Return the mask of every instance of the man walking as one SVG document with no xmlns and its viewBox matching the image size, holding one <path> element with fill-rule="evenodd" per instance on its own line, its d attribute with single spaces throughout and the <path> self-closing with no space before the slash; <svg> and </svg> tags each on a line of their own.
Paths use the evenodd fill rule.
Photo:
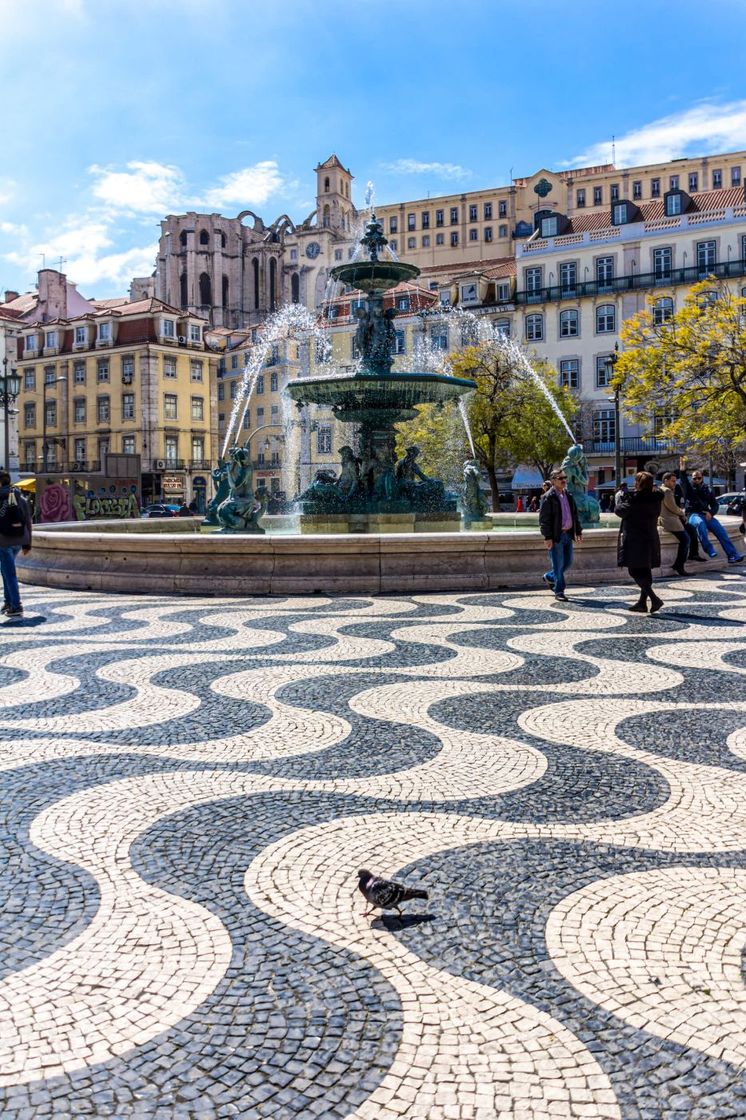
<svg viewBox="0 0 746 1120">
<path fill-rule="evenodd" d="M 0 471 L 0 573 L 2 577 L 4 593 L 4 603 L 1 613 L 10 618 L 22 618 L 23 614 L 15 564 L 16 557 L 21 548 L 25 554 L 31 549 L 31 514 L 27 503 L 18 489 L 11 487 L 11 477 L 7 471 Z"/>
<path fill-rule="evenodd" d="M 729 538 L 727 532 L 715 515 L 718 510 L 717 500 L 705 482 L 701 470 L 695 470 L 690 481 L 683 465 L 678 474 L 684 496 L 688 523 L 695 528 L 704 551 L 713 559 L 718 554 L 709 539 L 709 533 L 713 534 L 722 546 L 730 564 L 734 565 L 743 562 L 746 557 L 736 550 Z"/>
<path fill-rule="evenodd" d="M 552 485 L 542 499 L 539 518 L 540 530 L 550 554 L 552 566 L 542 579 L 552 588 L 557 601 L 567 601 L 565 574 L 573 564 L 573 545 L 575 541 L 580 542 L 582 538 L 582 529 L 574 499 L 567 491 L 567 476 L 562 468 L 552 472 L 550 476 Z"/>
</svg>

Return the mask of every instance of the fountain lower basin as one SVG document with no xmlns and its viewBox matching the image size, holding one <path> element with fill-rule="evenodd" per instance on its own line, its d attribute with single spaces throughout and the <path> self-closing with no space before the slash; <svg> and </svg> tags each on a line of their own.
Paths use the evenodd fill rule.
<svg viewBox="0 0 746 1120">
<path fill-rule="evenodd" d="M 299 535 L 242 536 L 200 532 L 191 520 L 159 522 L 152 520 L 40 526 L 34 530 L 34 547 L 28 555 L 18 557 L 18 574 L 22 582 L 41 586 L 103 592 L 235 596 L 335 594 L 403 594 L 437 592 L 486 592 L 507 589 L 542 589 L 541 576 L 546 569 L 546 548 L 535 528 L 508 532 Z M 616 565 L 617 528 L 589 530 L 575 553 L 571 583 L 594 585 L 628 580 Z M 675 538 L 662 534 L 663 570 L 671 566 L 677 549 Z M 730 537 L 740 551 L 739 518 L 722 518 Z M 721 570 L 727 565 L 724 556 L 707 562 L 706 572 Z"/>
</svg>

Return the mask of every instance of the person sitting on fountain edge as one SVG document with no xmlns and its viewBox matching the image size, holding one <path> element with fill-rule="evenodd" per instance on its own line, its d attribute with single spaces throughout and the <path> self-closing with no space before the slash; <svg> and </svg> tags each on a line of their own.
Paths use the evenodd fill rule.
<svg viewBox="0 0 746 1120">
<path fill-rule="evenodd" d="M 565 573 L 573 564 L 573 543 L 582 541 L 582 529 L 576 505 L 573 496 L 567 492 L 567 475 L 561 467 L 550 474 L 552 485 L 542 498 L 539 516 L 540 530 L 550 553 L 552 566 L 542 577 L 544 581 L 554 592 L 555 600 L 567 602 Z"/>
</svg>

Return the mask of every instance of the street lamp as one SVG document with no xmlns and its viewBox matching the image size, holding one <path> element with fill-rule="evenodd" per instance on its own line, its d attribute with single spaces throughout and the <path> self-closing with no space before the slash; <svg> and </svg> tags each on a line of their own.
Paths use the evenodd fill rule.
<svg viewBox="0 0 746 1120">
<path fill-rule="evenodd" d="M 20 392 L 21 379 L 13 366 L 8 374 L 8 359 L 5 355 L 2 361 L 3 368 L 2 381 L 2 390 L 0 390 L 0 399 L 4 412 L 4 450 L 7 472 L 11 473 L 11 465 L 9 425 L 10 406 L 14 404 Z"/>
<path fill-rule="evenodd" d="M 47 422 L 47 392 L 49 387 L 58 383 L 67 381 L 67 376 L 61 375 L 44 382 L 43 389 L 43 445 L 42 449 L 43 455 L 43 472 L 47 471 L 48 457 Z"/>
<path fill-rule="evenodd" d="M 614 403 L 615 433 L 614 446 L 615 458 L 615 485 L 618 490 L 622 482 L 621 475 L 620 408 L 620 387 L 616 384 L 613 397 L 607 398 Z M 619 347 L 617 341 L 613 352 L 606 360 L 605 365 L 608 385 L 613 384 L 615 367 L 619 356 Z"/>
</svg>

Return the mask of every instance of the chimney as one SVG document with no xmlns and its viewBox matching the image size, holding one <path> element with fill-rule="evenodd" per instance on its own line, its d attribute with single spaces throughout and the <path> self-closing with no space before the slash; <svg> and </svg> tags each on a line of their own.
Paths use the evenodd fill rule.
<svg viewBox="0 0 746 1120">
<path fill-rule="evenodd" d="M 20 297 L 18 291 L 9 290 L 5 290 L 4 297 L 4 302 L 8 303 Z"/>
<path fill-rule="evenodd" d="M 38 274 L 38 283 L 39 311 L 42 322 L 67 317 L 67 279 L 65 275 L 53 269 L 41 269 Z"/>
</svg>

